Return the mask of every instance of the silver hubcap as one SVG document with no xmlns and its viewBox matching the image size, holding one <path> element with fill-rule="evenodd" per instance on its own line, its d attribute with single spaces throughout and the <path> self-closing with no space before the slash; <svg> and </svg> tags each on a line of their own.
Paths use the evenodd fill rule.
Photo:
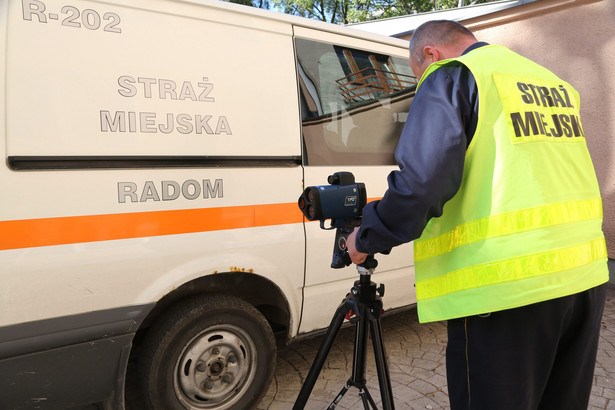
<svg viewBox="0 0 615 410">
<path fill-rule="evenodd" d="M 211 408 L 222 409 L 229 408 L 238 401 L 253 380 L 256 367 L 256 348 L 249 334 L 242 329 L 232 325 L 219 325 L 205 330 L 194 338 L 183 350 L 175 367 L 174 389 L 179 400 L 188 408 L 203 409 Z"/>
</svg>

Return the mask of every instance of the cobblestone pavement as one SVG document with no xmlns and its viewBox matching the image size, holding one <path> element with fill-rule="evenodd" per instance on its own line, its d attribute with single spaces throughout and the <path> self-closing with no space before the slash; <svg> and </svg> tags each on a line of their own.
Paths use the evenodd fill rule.
<svg viewBox="0 0 615 410">
<path fill-rule="evenodd" d="M 418 324 L 415 309 L 384 316 L 381 320 L 396 409 L 448 409 L 445 363 L 445 348 L 447 339 L 445 323 Z M 317 337 L 293 343 L 280 349 L 274 379 L 266 395 L 259 405 L 257 410 L 284 410 L 291 409 L 323 338 Z M 615 409 L 615 286 L 609 285 L 594 379 L 589 409 Z M 305 409 L 326 409 L 351 375 L 354 340 L 354 326 L 340 330 Z M 379 405 L 380 399 L 377 375 L 370 341 L 368 348 L 367 371 L 367 388 Z M 362 407 L 356 388 L 351 388 L 338 405 L 336 409 L 357 409 Z"/>
</svg>

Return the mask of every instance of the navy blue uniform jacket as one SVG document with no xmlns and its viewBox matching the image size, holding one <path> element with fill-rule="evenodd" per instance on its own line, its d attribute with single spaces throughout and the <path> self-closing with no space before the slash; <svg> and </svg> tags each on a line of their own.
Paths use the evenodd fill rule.
<svg viewBox="0 0 615 410">
<path fill-rule="evenodd" d="M 460 187 L 464 166 L 466 150 L 475 132 L 478 114 L 478 92 L 474 76 L 463 64 L 452 62 L 437 70 L 427 77 L 414 97 L 407 120 L 394 155 L 399 168 L 388 175 L 388 189 L 381 200 L 369 203 L 363 210 L 362 223 L 356 238 L 356 247 L 359 252 L 373 254 L 419 238 L 429 219 L 442 215 L 443 204 L 453 197 Z M 487 43 L 478 42 L 465 50 L 464 54 Z"/>
</svg>

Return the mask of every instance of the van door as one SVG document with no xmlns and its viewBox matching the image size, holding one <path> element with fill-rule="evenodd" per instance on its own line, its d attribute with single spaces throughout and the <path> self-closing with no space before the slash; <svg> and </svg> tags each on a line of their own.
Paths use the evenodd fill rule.
<svg viewBox="0 0 615 410">
<path fill-rule="evenodd" d="M 311 30 L 295 28 L 295 41 L 301 105 L 305 185 L 327 185 L 327 176 L 339 171 L 349 171 L 354 173 L 356 181 L 366 183 L 368 200 L 380 198 L 386 189 L 386 177 L 395 167 L 394 152 L 417 84 L 409 66 L 405 49 L 329 34 L 325 37 Z M 318 222 L 306 222 L 307 255 L 304 311 L 300 331 L 305 332 L 328 325 L 336 307 L 358 277 L 355 265 L 335 270 L 330 268 L 335 232 L 321 229 Z M 388 288 L 385 303 L 386 309 L 415 303 L 412 250 L 409 244 L 394 249 L 389 256 L 377 256 L 379 263 L 374 280 L 385 284 Z"/>
</svg>

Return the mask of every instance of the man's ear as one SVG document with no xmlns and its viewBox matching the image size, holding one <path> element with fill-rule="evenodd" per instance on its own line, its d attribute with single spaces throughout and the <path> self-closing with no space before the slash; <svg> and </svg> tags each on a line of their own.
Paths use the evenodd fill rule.
<svg viewBox="0 0 615 410">
<path fill-rule="evenodd" d="M 438 49 L 432 46 L 426 46 L 423 48 L 423 52 L 426 59 L 432 63 L 435 62 L 442 60 L 440 53 Z"/>
</svg>

